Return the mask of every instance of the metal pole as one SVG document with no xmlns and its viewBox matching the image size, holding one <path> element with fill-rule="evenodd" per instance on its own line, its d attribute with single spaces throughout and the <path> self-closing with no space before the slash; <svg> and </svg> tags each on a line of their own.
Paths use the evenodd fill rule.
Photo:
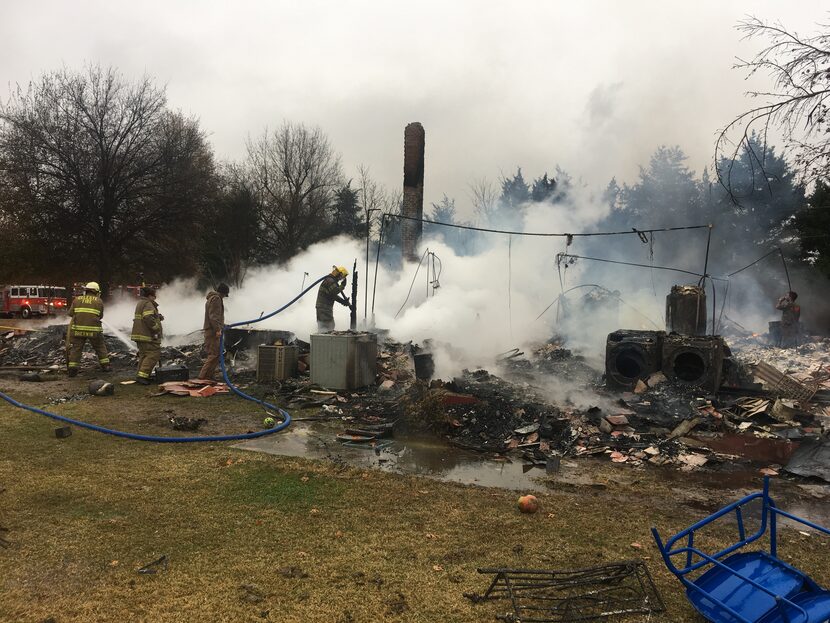
<svg viewBox="0 0 830 623">
<path fill-rule="evenodd" d="M 430 282 L 429 273 L 429 265 L 430 253 L 428 249 L 427 251 L 427 258 L 426 272 L 426 297 L 428 300 L 429 296 L 429 286 Z"/>
<path fill-rule="evenodd" d="M 778 250 L 780 254 L 782 261 L 787 281 L 788 285 L 788 292 L 792 291 L 791 283 L 786 261 L 785 257 L 782 250 L 779 246 Z"/>
<path fill-rule="evenodd" d="M 365 275 L 368 275 L 369 269 L 370 226 L 370 212 L 367 208 L 366 213 L 366 246 L 365 269 Z M 367 279 L 364 289 L 364 325 L 367 325 L 368 301 L 368 281 Z"/>
<path fill-rule="evenodd" d="M 374 271 L 373 296 L 372 307 L 373 318 L 374 318 L 375 304 L 375 300 L 377 280 L 378 269 L 380 250 L 382 242 L 385 221 L 386 219 L 386 214 L 384 213 L 381 219 L 379 237 L 377 248 L 376 259 Z"/>
<path fill-rule="evenodd" d="M 703 272 L 704 277 L 707 275 L 710 247 L 713 225 L 709 223 L 708 228 L 708 233 L 706 251 L 704 269 L 704 274 Z"/>
<path fill-rule="evenodd" d="M 353 266 L 352 293 L 350 309 L 350 330 L 355 331 L 357 327 L 358 282 L 357 259 L 355 258 Z"/>
<path fill-rule="evenodd" d="M 374 208 L 372 209 L 366 209 L 366 246 L 365 269 L 366 282 L 364 289 L 364 325 L 367 325 L 368 300 L 368 285 L 369 263 L 370 244 L 371 226 L 370 217 L 371 219 L 371 213 L 380 209 Z"/>
</svg>

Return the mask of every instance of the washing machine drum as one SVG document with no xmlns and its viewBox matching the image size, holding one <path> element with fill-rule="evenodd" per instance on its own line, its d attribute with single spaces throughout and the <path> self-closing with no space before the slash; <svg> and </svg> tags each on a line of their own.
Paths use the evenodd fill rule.
<svg viewBox="0 0 830 623">
<path fill-rule="evenodd" d="M 720 337 L 700 337 L 692 338 L 680 336 L 668 336 L 665 341 L 662 355 L 663 371 L 667 378 L 676 382 L 693 386 L 697 386 L 710 391 L 716 391 L 719 387 L 722 380 L 725 345 Z"/>
<path fill-rule="evenodd" d="M 672 379 L 685 383 L 696 385 L 700 384 L 706 381 L 710 372 L 711 364 L 711 353 L 707 353 L 695 348 L 675 349 L 664 364 L 666 371 Z"/>
<path fill-rule="evenodd" d="M 619 330 L 608 335 L 606 346 L 606 380 L 608 385 L 624 388 L 630 388 L 634 386 L 638 379 L 644 379 L 661 369 L 661 353 L 663 333 L 654 331 Z"/>
</svg>

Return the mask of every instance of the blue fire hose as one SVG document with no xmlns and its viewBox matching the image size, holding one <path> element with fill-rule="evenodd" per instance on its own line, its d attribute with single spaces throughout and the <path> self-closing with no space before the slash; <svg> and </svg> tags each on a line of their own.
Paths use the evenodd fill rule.
<svg viewBox="0 0 830 623">
<path fill-rule="evenodd" d="M 281 408 L 249 395 L 243 392 L 230 381 L 225 364 L 224 347 L 225 329 L 257 323 L 277 315 L 295 303 L 325 278 L 325 276 L 320 278 L 303 290 L 300 294 L 283 306 L 267 315 L 252 320 L 234 323 L 223 327 L 220 338 L 220 368 L 224 379 L 229 388 L 237 395 L 242 398 L 256 403 L 280 415 L 283 420 L 271 428 L 260 431 L 250 433 L 231 435 L 176 437 L 145 435 L 111 429 L 66 417 L 35 407 L 23 404 L 4 393 L 0 391 L 0 399 L 4 400 L 13 406 L 63 422 L 93 431 L 133 440 L 164 443 L 215 442 L 246 440 L 266 436 L 283 430 L 289 426 L 291 422 L 290 414 Z"/>
</svg>

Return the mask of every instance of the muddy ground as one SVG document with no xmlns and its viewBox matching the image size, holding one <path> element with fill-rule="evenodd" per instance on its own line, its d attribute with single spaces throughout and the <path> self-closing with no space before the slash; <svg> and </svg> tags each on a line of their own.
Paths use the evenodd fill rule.
<svg viewBox="0 0 830 623">
<path fill-rule="evenodd" d="M 137 621 L 488 621 L 507 611 L 504 604 L 471 604 L 462 593 L 484 591 L 488 580 L 475 572 L 479 567 L 574 568 L 633 558 L 645 560 L 667 605 L 667 613 L 619 620 L 681 622 L 700 621 L 683 598 L 679 583 L 666 571 L 649 536 L 651 525 L 668 535 L 761 484 L 760 473 L 744 470 L 729 476 L 709 476 L 579 459 L 556 475 L 540 474 L 527 482 L 541 499 L 541 511 L 525 516 L 516 509 L 517 490 L 447 482 L 403 469 L 380 469 L 348 459 L 351 452 L 331 440 L 338 423 L 300 423 L 280 434 L 286 441 L 312 427 L 324 441 L 325 453 L 307 443 L 305 456 L 286 457 L 240 449 L 229 443 L 157 444 L 128 441 L 76 428 L 68 439 L 54 438 L 55 421 L 1 403 L 0 412 L 0 525 L 10 546 L 0 549 L 0 622 Z M 228 395 L 204 399 L 150 396 L 154 388 L 116 385 L 116 396 L 59 402 L 63 398 L 83 394 L 87 381 L 100 375 L 89 369 L 80 378 L 31 383 L 0 377 L 0 389 L 27 403 L 97 424 L 143 433 L 176 435 L 167 421 L 173 415 L 207 419 L 200 435 L 260 430 L 263 411 L 257 406 Z M 829 539 L 783 526 L 781 554 L 825 585 L 830 584 Z M 790 508 L 821 520 L 827 509 L 826 487 L 776 479 L 773 492 Z M 734 526 L 724 526 L 711 536 L 715 547 L 734 539 Z M 139 568 L 164 556 L 154 573 L 139 573 Z M 402 454 L 411 440 L 398 440 Z M 131 376 L 115 374 L 115 382 Z"/>
</svg>

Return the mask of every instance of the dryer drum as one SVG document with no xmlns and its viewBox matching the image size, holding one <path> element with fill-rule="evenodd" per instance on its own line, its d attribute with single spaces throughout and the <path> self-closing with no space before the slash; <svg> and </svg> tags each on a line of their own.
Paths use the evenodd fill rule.
<svg viewBox="0 0 830 623">
<path fill-rule="evenodd" d="M 694 350 L 678 351 L 673 355 L 669 364 L 673 376 L 682 382 L 695 383 L 702 381 L 705 377 L 709 367 L 701 353 Z"/>
<path fill-rule="evenodd" d="M 616 349 L 612 356 L 612 370 L 618 375 L 630 380 L 635 381 L 641 377 L 647 367 L 645 354 L 642 348 L 634 344 L 627 344 Z"/>
<path fill-rule="evenodd" d="M 678 383 L 697 386 L 709 391 L 715 391 L 719 388 L 723 375 L 723 368 L 725 345 L 721 337 L 713 336 L 701 336 L 697 337 L 674 335 L 667 335 L 663 343 L 662 358 L 662 365 L 663 371 L 667 378 Z"/>
<path fill-rule="evenodd" d="M 608 335 L 606 346 L 606 380 L 608 385 L 628 389 L 634 387 L 639 379 L 644 379 L 661 369 L 662 332 L 652 331 L 618 330 Z"/>
</svg>

